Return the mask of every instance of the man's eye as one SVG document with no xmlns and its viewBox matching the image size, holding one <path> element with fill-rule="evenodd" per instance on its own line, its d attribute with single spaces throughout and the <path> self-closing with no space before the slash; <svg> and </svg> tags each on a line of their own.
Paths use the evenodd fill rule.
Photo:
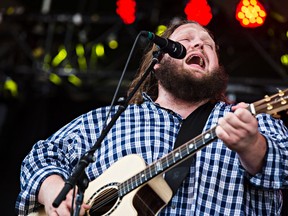
<svg viewBox="0 0 288 216">
<path fill-rule="evenodd" d="M 213 45 L 211 44 L 206 44 L 208 43 L 204 44 L 205 45 L 213 49 Z"/>
<path fill-rule="evenodd" d="M 189 41 L 189 39 L 187 38 L 183 38 L 178 41 Z"/>
</svg>

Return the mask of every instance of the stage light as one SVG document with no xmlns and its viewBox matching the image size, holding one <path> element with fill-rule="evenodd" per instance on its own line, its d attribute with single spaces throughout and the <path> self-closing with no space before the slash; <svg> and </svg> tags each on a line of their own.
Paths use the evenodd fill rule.
<svg viewBox="0 0 288 216">
<path fill-rule="evenodd" d="M 167 26 L 163 25 L 159 25 L 159 27 L 158 25 L 155 33 L 156 35 L 161 36 L 163 33 L 167 28 Z"/>
<path fill-rule="evenodd" d="M 107 43 L 110 49 L 114 49 L 113 50 L 118 48 L 119 44 L 118 45 L 117 35 L 115 33 L 111 33 L 107 38 Z"/>
<path fill-rule="evenodd" d="M 76 53 L 78 57 L 78 61 L 79 69 L 82 71 L 86 71 L 87 69 L 87 64 L 85 56 L 85 52 L 84 47 L 82 44 L 77 44 L 76 49 Z"/>
<path fill-rule="evenodd" d="M 236 9 L 236 13 L 235 15 L 237 20 L 240 22 L 241 26 L 248 28 L 254 28 L 263 25 L 267 15 L 265 9 L 261 3 L 256 0 L 241 0 L 238 4 Z"/>
<path fill-rule="evenodd" d="M 36 47 L 35 50 L 34 48 L 32 52 L 34 57 L 36 58 L 40 58 L 42 55 L 43 57 L 44 51 L 43 47 Z"/>
<path fill-rule="evenodd" d="M 68 77 L 68 81 L 75 86 L 80 87 L 82 84 L 82 80 L 77 77 L 78 76 L 73 75 L 69 75 Z"/>
<path fill-rule="evenodd" d="M 104 47 L 102 43 L 98 43 L 95 47 L 95 53 L 97 57 L 103 57 L 105 55 L 105 51 Z"/>
<path fill-rule="evenodd" d="M 18 96 L 18 86 L 16 82 L 9 77 L 7 77 L 4 83 L 4 90 L 9 91 L 7 92 L 11 92 L 9 93 L 14 97 Z"/>
<path fill-rule="evenodd" d="M 284 66 L 288 66 L 288 54 L 285 54 L 281 56 L 281 62 Z"/>
<path fill-rule="evenodd" d="M 184 10 L 185 13 L 188 20 L 191 20 L 196 21 L 202 25 L 204 26 L 208 25 L 211 20 L 213 16 L 212 17 L 211 9 L 209 5 L 206 0 L 190 0 L 187 4 Z"/>
<path fill-rule="evenodd" d="M 91 51 L 89 63 L 89 68 L 91 69 L 95 69 L 97 62 L 96 48 L 97 44 L 94 44 L 91 49 Z"/>
<path fill-rule="evenodd" d="M 73 66 L 72 68 L 71 64 L 67 63 L 64 67 L 63 71 L 67 74 L 71 74 L 73 71 Z"/>
<path fill-rule="evenodd" d="M 60 85 L 62 83 L 62 79 L 56 74 L 54 73 L 50 73 L 49 76 L 49 80 L 56 85 Z"/>
<path fill-rule="evenodd" d="M 86 59 L 83 55 L 82 57 L 78 57 L 78 61 L 79 69 L 82 71 L 87 71 L 87 64 Z"/>
<path fill-rule="evenodd" d="M 42 69 L 45 71 L 49 71 L 50 70 L 51 56 L 50 54 L 45 54 L 43 62 Z"/>
<path fill-rule="evenodd" d="M 117 49 L 118 47 L 118 42 L 115 40 L 111 40 L 108 42 L 108 46 L 112 49 Z"/>
<path fill-rule="evenodd" d="M 10 7 L 6 10 L 6 14 L 9 15 L 13 15 L 15 12 L 15 8 L 14 7 Z"/>
<path fill-rule="evenodd" d="M 54 57 L 52 61 L 52 65 L 55 67 L 59 65 L 67 56 L 67 52 L 65 48 L 63 47 L 65 46 L 61 46 L 59 49 L 59 50 L 58 54 Z"/>
<path fill-rule="evenodd" d="M 76 53 L 78 57 L 80 57 L 84 56 L 85 52 L 84 47 L 82 44 L 77 44 L 76 47 Z"/>
<path fill-rule="evenodd" d="M 120 17 L 125 24 L 130 24 L 134 23 L 135 19 L 136 19 L 135 15 L 136 11 L 136 4 L 135 0 L 117 0 L 116 5 L 117 5 L 116 12 Z"/>
</svg>

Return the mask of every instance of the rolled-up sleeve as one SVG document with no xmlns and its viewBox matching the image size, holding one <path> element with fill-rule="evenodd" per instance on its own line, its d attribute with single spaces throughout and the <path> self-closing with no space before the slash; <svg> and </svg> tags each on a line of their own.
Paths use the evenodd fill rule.
<svg viewBox="0 0 288 216">
<path fill-rule="evenodd" d="M 26 215 L 36 210 L 41 205 L 37 202 L 37 198 L 41 184 L 47 177 L 53 174 L 57 174 L 63 177 L 63 179 L 67 179 L 71 171 L 77 162 L 78 160 L 77 149 L 71 147 L 77 140 L 77 131 L 80 128 L 76 126 L 80 124 L 82 118 L 78 118 L 65 126 L 46 140 L 41 140 L 35 143 L 28 155 L 24 159 L 21 165 L 21 174 L 20 178 L 21 186 L 21 191 L 16 201 L 17 215 Z M 73 131 L 69 129 L 74 128 Z"/>
</svg>

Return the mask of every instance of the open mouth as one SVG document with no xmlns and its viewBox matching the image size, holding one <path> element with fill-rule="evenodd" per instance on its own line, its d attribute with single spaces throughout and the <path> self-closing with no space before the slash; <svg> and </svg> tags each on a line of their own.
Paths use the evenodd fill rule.
<svg viewBox="0 0 288 216">
<path fill-rule="evenodd" d="M 202 69 L 205 69 L 205 62 L 203 58 L 204 57 L 202 57 L 198 55 L 192 55 L 188 57 L 186 61 L 186 62 L 188 65 L 192 65 L 192 64 L 200 66 Z"/>
</svg>

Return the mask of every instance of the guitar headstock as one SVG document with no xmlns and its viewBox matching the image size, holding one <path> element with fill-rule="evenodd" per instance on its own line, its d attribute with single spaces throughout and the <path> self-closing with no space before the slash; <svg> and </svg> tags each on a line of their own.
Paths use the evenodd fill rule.
<svg viewBox="0 0 288 216">
<path fill-rule="evenodd" d="M 252 103 L 252 107 L 253 106 L 255 111 L 251 112 L 254 114 L 263 113 L 267 113 L 275 116 L 276 117 L 280 117 L 276 115 L 279 112 L 288 109 L 288 89 L 282 90 L 279 89 L 277 94 L 275 94 L 271 96 L 266 95 L 264 98 L 264 99 Z"/>
</svg>

